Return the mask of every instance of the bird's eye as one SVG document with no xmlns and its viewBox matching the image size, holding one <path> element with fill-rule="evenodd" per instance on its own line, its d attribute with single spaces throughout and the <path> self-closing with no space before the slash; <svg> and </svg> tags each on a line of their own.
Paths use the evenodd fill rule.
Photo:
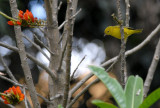
<svg viewBox="0 0 160 108">
<path fill-rule="evenodd" d="M 108 33 L 110 32 L 108 31 L 107 31 Z"/>
</svg>

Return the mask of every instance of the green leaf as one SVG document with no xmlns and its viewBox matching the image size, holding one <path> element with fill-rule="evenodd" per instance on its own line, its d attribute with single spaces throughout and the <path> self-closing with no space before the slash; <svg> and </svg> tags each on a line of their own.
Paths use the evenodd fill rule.
<svg viewBox="0 0 160 108">
<path fill-rule="evenodd" d="M 125 89 L 125 94 L 126 98 L 127 108 L 138 108 L 141 103 L 142 103 L 143 99 L 143 82 L 142 78 L 138 77 L 140 76 L 133 77 L 135 76 L 130 76 L 128 79 Z"/>
<path fill-rule="evenodd" d="M 58 108 L 65 108 L 60 104 L 59 103 Z"/>
<path fill-rule="evenodd" d="M 148 96 L 147 97 L 140 106 L 139 108 L 148 108 L 158 100 L 160 99 L 160 88 L 159 88 L 154 91 Z"/>
<path fill-rule="evenodd" d="M 126 108 L 126 100 L 124 92 L 121 86 L 116 79 L 110 77 L 104 69 L 104 68 L 97 67 L 95 66 L 91 66 L 90 64 L 89 68 L 93 73 L 94 74 L 103 82 L 110 92 L 120 107 L 121 108 Z"/>
<path fill-rule="evenodd" d="M 117 108 L 117 107 L 109 103 L 104 102 L 100 100 L 94 100 L 91 102 L 100 108 Z"/>
</svg>

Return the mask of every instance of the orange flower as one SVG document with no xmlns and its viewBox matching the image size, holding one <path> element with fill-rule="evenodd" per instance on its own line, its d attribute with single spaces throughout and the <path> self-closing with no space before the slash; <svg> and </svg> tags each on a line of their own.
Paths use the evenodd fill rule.
<svg viewBox="0 0 160 108">
<path fill-rule="evenodd" d="M 16 22 L 17 25 L 21 25 L 21 22 L 19 21 Z"/>
<path fill-rule="evenodd" d="M 14 87 L 7 89 L 9 90 L 3 91 L 5 92 L 0 94 L 3 96 L 1 96 L 4 101 L 5 104 L 13 104 L 14 105 L 20 103 L 22 100 L 23 102 L 24 96 L 24 95 L 21 91 L 19 86 L 16 87 L 12 86 Z"/>
<path fill-rule="evenodd" d="M 26 12 L 24 12 L 20 10 L 19 9 L 18 18 L 18 19 L 13 20 L 15 21 L 8 21 L 8 24 L 11 25 L 20 25 L 26 27 L 33 27 L 40 26 L 44 26 L 44 21 L 39 19 L 39 20 L 35 17 L 33 15 L 29 10 L 26 10 Z"/>
<path fill-rule="evenodd" d="M 28 10 L 26 10 L 26 12 L 24 14 L 24 18 L 25 20 L 30 22 L 34 22 L 34 17 L 32 13 Z"/>
<path fill-rule="evenodd" d="M 18 15 L 20 19 L 23 19 L 23 11 L 20 10 Z"/>
<path fill-rule="evenodd" d="M 10 25 L 14 25 L 14 21 L 8 21 L 9 26 Z"/>
</svg>

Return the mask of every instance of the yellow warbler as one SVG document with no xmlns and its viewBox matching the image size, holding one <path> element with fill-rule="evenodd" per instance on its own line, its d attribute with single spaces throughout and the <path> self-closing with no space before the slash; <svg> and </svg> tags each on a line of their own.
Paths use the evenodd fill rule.
<svg viewBox="0 0 160 108">
<path fill-rule="evenodd" d="M 110 35 L 116 38 L 121 39 L 120 26 L 108 26 L 105 30 L 105 32 L 104 30 L 105 35 Z M 123 27 L 124 29 L 124 39 L 126 40 L 129 36 L 133 34 L 140 33 L 142 32 L 142 29 L 135 29 L 128 27 Z"/>
</svg>

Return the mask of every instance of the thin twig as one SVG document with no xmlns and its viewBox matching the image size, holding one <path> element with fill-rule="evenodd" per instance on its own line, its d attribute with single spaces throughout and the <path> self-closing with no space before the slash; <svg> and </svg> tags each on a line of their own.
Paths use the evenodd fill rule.
<svg viewBox="0 0 160 108">
<path fill-rule="evenodd" d="M 144 85 L 144 99 L 146 97 L 150 87 L 151 83 L 153 79 L 154 74 L 158 64 L 160 57 L 160 38 L 159 41 L 156 47 L 155 53 L 153 58 L 152 61 L 151 65 L 150 65 L 146 79 Z"/>
<path fill-rule="evenodd" d="M 58 7 L 58 11 L 59 11 L 62 5 L 62 1 L 61 0 Z"/>
<path fill-rule="evenodd" d="M 64 57 L 67 46 L 68 41 L 66 41 L 65 45 L 60 56 L 61 56 L 60 59 L 59 66 L 58 67 L 58 71 L 62 70 L 61 69 Z"/>
<path fill-rule="evenodd" d="M 16 82 L 18 82 L 8 67 L 4 61 L 2 55 L 0 53 L 0 60 L 2 63 L 2 64 L 4 67 L 6 71 L 10 78 Z"/>
<path fill-rule="evenodd" d="M 24 87 L 23 89 L 23 93 L 25 97 L 24 99 L 25 107 L 26 108 L 28 108 L 27 98 L 26 95 L 26 91 Z"/>
<path fill-rule="evenodd" d="M 4 76 L 0 75 L 0 78 L 9 82 L 17 86 L 24 87 L 22 85 L 17 82 L 14 81 Z"/>
<path fill-rule="evenodd" d="M 64 96 L 61 94 L 56 94 L 55 96 L 50 98 L 50 101 L 53 101 L 54 99 Z"/>
<path fill-rule="evenodd" d="M 37 92 L 37 96 L 38 96 L 42 99 L 43 99 L 45 103 L 52 103 L 50 101 L 38 93 Z"/>
<path fill-rule="evenodd" d="M 75 103 L 75 102 L 87 89 L 94 84 L 100 80 L 98 78 L 93 81 L 88 85 L 87 84 L 87 88 L 86 86 L 78 95 L 80 95 L 78 97 L 76 96 L 71 102 L 71 103 L 70 102 L 68 106 L 70 106 L 70 103 L 71 105 Z M 110 65 L 106 71 L 107 72 L 109 72 L 118 61 L 119 61 L 120 57 L 119 55 L 118 58 Z M 76 88 L 74 92 L 73 90 L 71 94 L 70 92 L 69 99 L 70 99 L 73 94 L 76 90 Z M 91 76 L 91 74 L 88 75 Z M 82 81 L 82 80 L 81 79 L 81 81 Z M 77 85 L 76 84 L 76 86 L 77 86 Z M 77 90 L 78 90 L 78 89 L 77 88 Z"/>
<path fill-rule="evenodd" d="M 68 21 L 69 20 L 65 20 L 58 28 L 59 30 L 62 29 L 62 28 Z"/>
<path fill-rule="evenodd" d="M 82 9 L 81 8 L 70 18 L 75 18 L 81 11 Z"/>
<path fill-rule="evenodd" d="M 0 10 L 0 15 L 4 16 L 4 17 L 13 21 L 17 21 L 17 20 L 7 15 L 1 11 Z"/>
<path fill-rule="evenodd" d="M 74 75 L 77 70 L 79 66 L 83 61 L 85 59 L 86 55 L 81 59 L 81 60 L 73 72 L 73 73 L 70 80 L 72 80 L 74 76 Z"/>
<path fill-rule="evenodd" d="M 84 84 L 87 80 L 93 76 L 93 75 L 94 74 L 90 73 L 80 81 L 70 90 L 69 95 L 69 100 L 73 94 Z"/>
<path fill-rule="evenodd" d="M 23 35 L 24 38 L 26 39 L 36 48 L 49 60 L 50 62 L 50 59 L 46 53 L 39 47 L 41 46 L 39 46 L 27 37 L 28 36 Z"/>
<path fill-rule="evenodd" d="M 45 35 L 47 35 L 45 31 L 43 30 L 41 29 L 43 28 L 39 28 L 40 31 Z M 32 31 L 34 34 L 36 33 L 32 30 Z"/>
<path fill-rule="evenodd" d="M 37 36 L 35 35 L 37 34 L 33 34 L 34 37 L 37 42 L 45 48 L 46 48 L 49 53 L 50 51 L 50 54 L 54 55 L 54 53 L 45 45 L 44 44 L 41 40 L 39 40 Z"/>
<path fill-rule="evenodd" d="M 98 78 L 92 82 L 85 87 L 81 92 L 76 95 L 76 97 L 74 97 L 74 98 L 67 106 L 67 108 L 71 108 L 71 107 L 76 101 L 79 97 L 87 91 L 90 86 L 98 82 L 100 80 Z"/>
</svg>

